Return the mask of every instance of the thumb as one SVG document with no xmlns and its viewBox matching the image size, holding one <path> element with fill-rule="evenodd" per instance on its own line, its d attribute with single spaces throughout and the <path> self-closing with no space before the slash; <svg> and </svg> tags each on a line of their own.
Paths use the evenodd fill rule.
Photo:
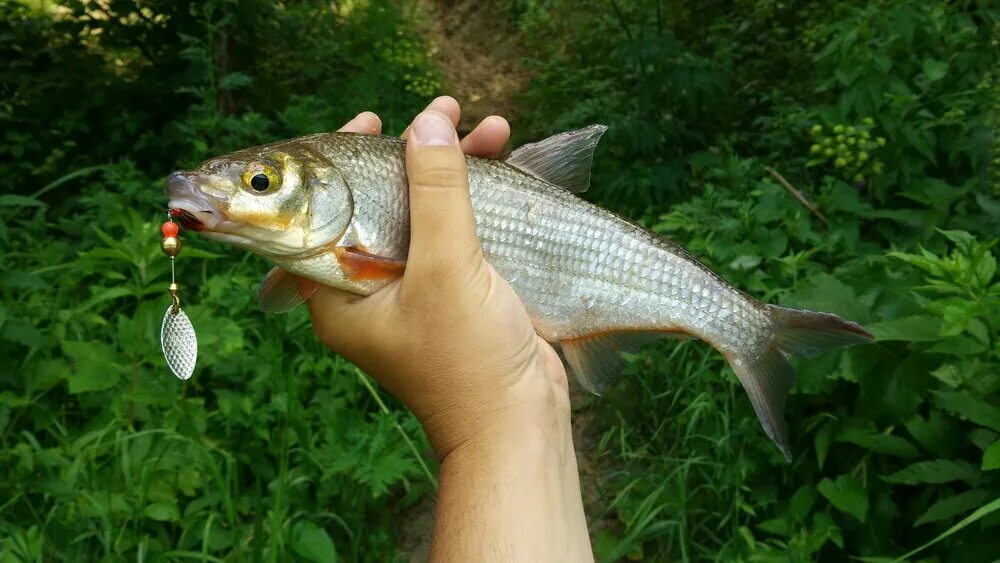
<svg viewBox="0 0 1000 563">
<path fill-rule="evenodd" d="M 466 162 L 454 126 L 448 117 L 438 111 L 425 111 L 414 119 L 406 148 L 406 167 L 409 186 L 410 225 L 411 231 L 406 276 L 418 279 L 442 281 L 471 266 L 478 266 L 482 259 L 470 194 Z"/>
</svg>

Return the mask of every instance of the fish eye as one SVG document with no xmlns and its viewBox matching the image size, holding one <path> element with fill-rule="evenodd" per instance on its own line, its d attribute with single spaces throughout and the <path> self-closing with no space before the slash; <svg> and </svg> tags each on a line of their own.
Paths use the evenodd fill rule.
<svg viewBox="0 0 1000 563">
<path fill-rule="evenodd" d="M 254 162 L 247 165 L 242 174 L 242 181 L 245 188 L 252 193 L 259 195 L 268 194 L 274 192 L 280 187 L 281 181 L 281 177 L 277 169 L 269 164 L 260 162 Z"/>
<path fill-rule="evenodd" d="M 251 177 L 250 184 L 251 188 L 258 192 L 262 192 L 267 190 L 269 186 L 270 181 L 266 174 L 258 173 Z"/>
</svg>

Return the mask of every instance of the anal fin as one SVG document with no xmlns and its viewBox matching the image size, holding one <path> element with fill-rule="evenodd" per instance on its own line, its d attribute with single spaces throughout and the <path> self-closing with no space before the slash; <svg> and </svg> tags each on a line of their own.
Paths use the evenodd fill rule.
<svg viewBox="0 0 1000 563">
<path fill-rule="evenodd" d="M 590 392 L 599 395 L 621 372 L 625 365 L 625 360 L 621 354 L 626 353 L 631 354 L 637 352 L 644 345 L 654 340 L 668 337 L 681 338 L 688 337 L 684 332 L 657 330 L 655 331 L 614 331 L 602 332 L 573 339 L 564 340 L 560 342 L 562 354 L 579 383 Z"/>
<path fill-rule="evenodd" d="M 760 423 L 768 436 L 777 446 L 788 462 L 792 459 L 788 436 L 788 429 L 784 417 L 784 410 L 787 396 L 796 379 L 795 370 L 783 353 L 775 347 L 769 346 L 758 356 L 734 356 L 726 357 L 748 395 Z"/>
<path fill-rule="evenodd" d="M 307 300 L 318 288 L 318 284 L 312 281 L 290 273 L 276 266 L 265 277 L 257 293 L 258 306 L 261 310 L 268 313 L 283 313 L 289 311 Z"/>
</svg>

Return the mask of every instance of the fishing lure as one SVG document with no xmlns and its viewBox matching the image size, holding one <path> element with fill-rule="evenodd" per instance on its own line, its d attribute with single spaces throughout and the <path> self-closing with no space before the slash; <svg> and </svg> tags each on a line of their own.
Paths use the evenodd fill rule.
<svg viewBox="0 0 1000 563">
<path fill-rule="evenodd" d="M 180 307 L 179 287 L 175 279 L 175 260 L 181 249 L 182 245 L 179 235 L 179 226 L 173 222 L 174 210 L 168 212 L 168 221 L 161 226 L 162 239 L 160 248 L 170 259 L 171 282 L 168 289 L 172 302 L 164 316 L 160 334 L 161 346 L 167 365 L 175 376 L 183 380 L 189 379 L 193 374 L 197 358 L 197 340 L 193 326 L 188 317 Z"/>
</svg>

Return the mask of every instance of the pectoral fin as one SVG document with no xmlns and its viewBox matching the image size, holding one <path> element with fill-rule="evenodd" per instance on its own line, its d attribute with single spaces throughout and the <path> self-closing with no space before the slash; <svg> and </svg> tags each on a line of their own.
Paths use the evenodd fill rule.
<svg viewBox="0 0 1000 563">
<path fill-rule="evenodd" d="M 336 247 L 334 253 L 342 270 L 346 276 L 354 280 L 388 280 L 398 278 L 403 274 L 406 264 L 405 260 L 394 259 L 373 254 L 356 247 Z"/>
<path fill-rule="evenodd" d="M 312 281 L 287 272 L 279 267 L 274 267 L 265 277 L 258 291 L 257 297 L 259 308 L 263 311 L 269 313 L 281 313 L 289 311 L 307 300 L 318 288 L 318 284 Z"/>
</svg>

